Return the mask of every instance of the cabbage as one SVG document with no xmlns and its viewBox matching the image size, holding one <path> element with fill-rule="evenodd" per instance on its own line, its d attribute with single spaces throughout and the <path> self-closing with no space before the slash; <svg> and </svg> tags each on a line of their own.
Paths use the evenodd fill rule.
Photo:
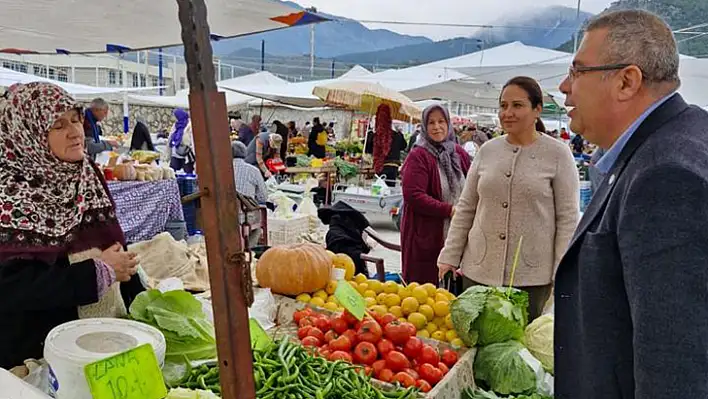
<svg viewBox="0 0 708 399">
<path fill-rule="evenodd" d="M 492 391 L 486 391 L 479 388 L 467 388 L 463 390 L 462 399 L 554 399 L 550 396 L 547 396 L 536 393 L 534 393 L 527 395 L 522 394 L 517 396 L 499 396 Z"/>
<path fill-rule="evenodd" d="M 503 395 L 516 394 L 522 394 L 532 392 L 536 389 L 536 375 L 533 370 L 518 353 L 526 348 L 516 340 L 502 343 L 496 343 L 480 348 L 477 353 L 473 366 L 475 379 L 481 383 L 478 384 L 488 387 L 492 390 Z"/>
<path fill-rule="evenodd" d="M 467 346 L 486 345 L 513 340 L 522 340 L 528 317 L 528 294 L 523 291 L 511 288 L 501 288 L 481 286 L 474 286 L 468 289 L 452 302 L 450 308 L 451 316 L 456 333 Z"/>
<path fill-rule="evenodd" d="M 203 311 L 201 302 L 185 291 L 171 291 L 163 293 L 155 289 L 140 293 L 131 304 L 129 312 L 132 319 L 154 326 L 162 332 L 166 340 L 166 357 L 178 356 L 183 356 L 190 360 L 215 359 L 217 354 L 214 327 Z"/>
<path fill-rule="evenodd" d="M 554 370 L 554 345 L 553 341 L 554 327 L 554 316 L 551 314 L 546 314 L 536 319 L 527 326 L 525 332 L 525 343 L 527 348 L 541 363 L 546 371 L 553 374 Z"/>
</svg>

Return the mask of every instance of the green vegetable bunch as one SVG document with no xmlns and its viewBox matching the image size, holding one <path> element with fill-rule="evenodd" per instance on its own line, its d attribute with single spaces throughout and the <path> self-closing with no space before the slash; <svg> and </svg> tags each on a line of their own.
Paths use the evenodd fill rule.
<svg viewBox="0 0 708 399">
<path fill-rule="evenodd" d="M 359 170 L 357 166 L 338 157 L 337 157 L 334 162 L 337 169 L 337 172 L 340 177 L 345 180 L 356 176 Z"/>
<path fill-rule="evenodd" d="M 462 395 L 462 399 L 553 399 L 552 397 L 535 393 L 528 395 L 523 394 L 518 396 L 499 396 L 491 391 L 486 391 L 479 388 L 474 388 L 468 387 L 463 390 Z"/>
</svg>

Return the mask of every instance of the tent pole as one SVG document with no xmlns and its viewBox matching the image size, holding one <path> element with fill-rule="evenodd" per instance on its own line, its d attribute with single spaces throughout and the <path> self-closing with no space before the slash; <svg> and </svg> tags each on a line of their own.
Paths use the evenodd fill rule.
<svg viewBox="0 0 708 399">
<path fill-rule="evenodd" d="M 216 332 L 222 398 L 227 399 L 255 399 L 255 394 L 249 329 L 248 308 L 253 302 L 253 289 L 249 260 L 244 252 L 239 222 L 239 203 L 236 197 L 225 95 L 217 90 L 205 0 L 177 0 L 190 89 L 189 100 L 196 147 L 198 176 L 205 222 L 203 228 L 205 235 Z"/>
</svg>

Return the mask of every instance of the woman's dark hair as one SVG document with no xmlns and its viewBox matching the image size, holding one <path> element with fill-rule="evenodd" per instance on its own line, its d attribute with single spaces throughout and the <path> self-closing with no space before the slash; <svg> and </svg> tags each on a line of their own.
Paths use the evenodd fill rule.
<svg viewBox="0 0 708 399">
<path fill-rule="evenodd" d="M 544 97 L 542 89 L 536 80 L 532 78 L 524 76 L 519 76 L 513 78 L 506 82 L 502 89 L 502 93 L 508 86 L 517 86 L 526 92 L 532 108 L 534 109 L 539 106 L 543 107 L 543 99 Z M 535 128 L 539 132 L 545 132 L 546 130 L 544 123 L 538 117 Z"/>
</svg>

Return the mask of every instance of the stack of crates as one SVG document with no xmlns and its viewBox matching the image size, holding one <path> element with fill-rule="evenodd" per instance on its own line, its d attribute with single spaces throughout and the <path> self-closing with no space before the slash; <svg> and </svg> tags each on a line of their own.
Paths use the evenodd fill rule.
<svg viewBox="0 0 708 399">
<path fill-rule="evenodd" d="M 182 205 L 184 215 L 188 233 L 190 236 L 195 234 L 199 231 L 199 227 L 197 223 L 197 214 L 199 207 L 199 200 L 196 200 Z M 199 189 L 197 176 L 193 174 L 180 174 L 176 176 L 181 198 L 182 197 L 197 192 Z"/>
</svg>

